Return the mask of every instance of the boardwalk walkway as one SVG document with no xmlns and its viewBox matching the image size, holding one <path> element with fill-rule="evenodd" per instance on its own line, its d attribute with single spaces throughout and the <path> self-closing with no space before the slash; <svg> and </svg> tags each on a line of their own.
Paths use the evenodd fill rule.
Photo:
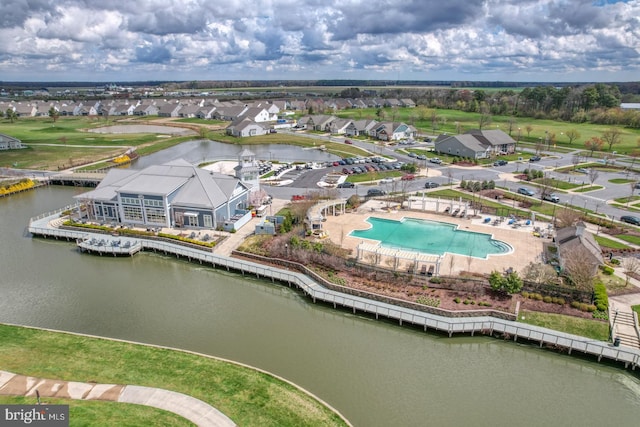
<svg viewBox="0 0 640 427">
<path fill-rule="evenodd" d="M 295 271 L 278 268 L 252 261 L 225 256 L 162 241 L 141 239 L 143 250 L 165 253 L 217 268 L 236 271 L 242 274 L 249 274 L 266 279 L 296 286 L 315 302 L 322 302 L 332 305 L 336 308 L 340 306 L 356 312 L 366 313 L 377 318 L 381 316 L 396 321 L 401 325 L 406 323 L 446 333 L 450 336 L 454 334 L 466 333 L 470 334 L 479 333 L 496 334 L 516 340 L 520 338 L 539 343 L 539 345 L 566 349 L 570 355 L 572 351 L 577 351 L 596 357 L 599 362 L 603 358 L 622 363 L 633 369 L 640 365 L 640 348 L 614 347 L 609 342 L 593 340 L 583 337 L 492 316 L 493 310 L 478 310 L 472 313 L 449 312 L 433 310 L 429 312 L 419 309 L 352 295 L 325 287 L 309 275 Z M 29 232 L 35 235 L 64 238 L 70 240 L 90 238 L 90 232 L 50 228 L 49 221 L 58 217 L 54 214 L 49 217 L 42 217 L 29 223 Z"/>
<path fill-rule="evenodd" d="M 237 425 L 230 419 L 215 408 L 202 401 L 187 395 L 163 389 L 131 385 L 100 384 L 65 381 L 24 376 L 0 370 L 0 395 L 32 397 L 35 404 L 38 393 L 41 398 L 57 398 L 81 400 L 97 400 L 136 404 L 148 406 L 172 412 L 185 418 L 198 426 L 207 427 L 232 427 Z"/>
</svg>

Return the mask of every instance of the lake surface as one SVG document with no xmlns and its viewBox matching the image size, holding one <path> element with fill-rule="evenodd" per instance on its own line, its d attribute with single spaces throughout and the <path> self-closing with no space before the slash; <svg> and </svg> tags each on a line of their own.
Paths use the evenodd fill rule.
<svg viewBox="0 0 640 427">
<path fill-rule="evenodd" d="M 73 243 L 32 238 L 24 232 L 29 217 L 72 203 L 72 196 L 86 189 L 51 187 L 0 199 L 0 272 L 0 321 L 72 331 L 182 348 L 243 362 L 283 376 L 319 396 L 343 413 L 355 426 L 600 426 L 610 424 L 636 427 L 640 419 L 640 381 L 636 375 L 618 368 L 492 338 L 462 336 L 450 338 L 359 316 L 315 304 L 285 286 L 215 270 L 167 257 L 144 253 L 128 258 L 101 257 L 78 253 Z"/>
<path fill-rule="evenodd" d="M 338 160 L 338 156 L 316 149 L 306 149 L 302 147 L 276 144 L 258 145 L 237 145 L 208 140 L 196 140 L 183 143 L 138 159 L 130 167 L 137 169 L 142 169 L 152 165 L 161 164 L 177 159 L 182 158 L 193 164 L 199 164 L 219 160 L 237 160 L 241 151 L 247 149 L 256 154 L 256 159 L 267 161 L 292 162 L 296 161 L 309 162 L 324 162 Z"/>
</svg>

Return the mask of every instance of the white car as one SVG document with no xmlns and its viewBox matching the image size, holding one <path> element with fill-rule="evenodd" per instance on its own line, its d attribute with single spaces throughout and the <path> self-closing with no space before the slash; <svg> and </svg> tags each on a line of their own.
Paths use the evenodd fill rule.
<svg viewBox="0 0 640 427">
<path fill-rule="evenodd" d="M 381 184 L 392 183 L 393 181 L 393 179 L 391 178 L 384 178 L 379 181 Z"/>
</svg>

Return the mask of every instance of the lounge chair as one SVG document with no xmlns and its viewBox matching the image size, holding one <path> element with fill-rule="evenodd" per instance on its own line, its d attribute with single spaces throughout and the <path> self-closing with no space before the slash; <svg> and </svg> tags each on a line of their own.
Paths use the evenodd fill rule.
<svg viewBox="0 0 640 427">
<path fill-rule="evenodd" d="M 422 275 L 426 275 L 427 273 L 427 269 L 426 265 L 422 265 L 420 273 Z"/>
<path fill-rule="evenodd" d="M 490 222 L 491 222 L 491 218 L 489 217 L 488 217 L 484 219 L 484 223 L 486 224 Z"/>
<path fill-rule="evenodd" d="M 432 277 L 434 273 L 435 269 L 433 265 L 432 265 L 428 267 L 427 275 L 428 277 Z"/>
</svg>

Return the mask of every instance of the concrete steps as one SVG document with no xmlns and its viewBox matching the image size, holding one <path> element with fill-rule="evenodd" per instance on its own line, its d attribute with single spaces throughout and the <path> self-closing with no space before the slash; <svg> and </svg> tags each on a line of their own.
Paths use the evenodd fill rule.
<svg viewBox="0 0 640 427">
<path fill-rule="evenodd" d="M 610 307 L 610 325 L 613 329 L 613 338 L 619 338 L 621 346 L 636 348 L 640 348 L 640 338 L 638 335 L 635 325 L 635 321 L 633 313 L 629 307 L 619 305 L 613 306 Z"/>
</svg>

